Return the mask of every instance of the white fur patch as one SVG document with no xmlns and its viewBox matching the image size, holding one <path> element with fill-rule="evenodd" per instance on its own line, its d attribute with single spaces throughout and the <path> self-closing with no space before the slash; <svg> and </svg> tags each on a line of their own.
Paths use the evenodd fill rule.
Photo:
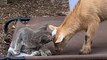
<svg viewBox="0 0 107 60">
<path fill-rule="evenodd" d="M 14 53 L 12 54 L 17 54 L 17 53 L 14 49 L 10 47 L 8 51 L 9 52 Z"/>
<path fill-rule="evenodd" d="M 64 35 L 62 33 L 58 38 L 56 42 L 54 43 L 59 43 L 63 41 L 64 37 Z"/>
<path fill-rule="evenodd" d="M 24 53 L 20 53 L 20 54 L 15 57 L 19 57 L 28 56 L 32 56 L 31 55 Z"/>
<path fill-rule="evenodd" d="M 15 50 L 14 49 L 10 47 L 8 50 L 8 52 Z"/>
<path fill-rule="evenodd" d="M 39 53 L 39 51 L 34 51 L 36 52 L 32 52 L 31 55 L 32 56 L 38 55 Z"/>
<path fill-rule="evenodd" d="M 54 36 L 56 34 L 57 30 L 56 29 L 52 32 L 52 36 Z"/>
</svg>

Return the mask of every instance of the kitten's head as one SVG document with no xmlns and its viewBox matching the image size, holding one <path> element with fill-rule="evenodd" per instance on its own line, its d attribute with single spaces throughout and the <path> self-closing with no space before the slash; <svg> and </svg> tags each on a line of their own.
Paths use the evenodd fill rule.
<svg viewBox="0 0 107 60">
<path fill-rule="evenodd" d="M 52 37 L 50 32 L 43 32 L 43 35 L 39 38 L 41 39 L 41 43 L 44 44 L 48 43 L 52 41 Z"/>
<path fill-rule="evenodd" d="M 52 37 L 51 33 L 48 29 L 48 25 L 43 26 L 40 30 L 40 34 L 41 34 L 40 38 L 41 42 L 40 43 L 44 44 L 48 43 L 52 41 Z"/>
</svg>

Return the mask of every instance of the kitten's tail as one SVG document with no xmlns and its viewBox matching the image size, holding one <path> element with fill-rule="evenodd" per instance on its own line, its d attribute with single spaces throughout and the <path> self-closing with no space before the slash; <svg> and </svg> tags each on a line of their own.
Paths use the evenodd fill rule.
<svg viewBox="0 0 107 60">
<path fill-rule="evenodd" d="M 9 32 L 8 31 L 8 25 L 12 22 L 17 21 L 15 22 L 19 21 L 23 22 L 24 21 L 29 21 L 31 19 L 29 18 L 24 18 L 20 17 L 20 18 L 13 19 L 5 22 L 5 23 L 3 27 L 4 34 L 5 33 Z"/>
</svg>

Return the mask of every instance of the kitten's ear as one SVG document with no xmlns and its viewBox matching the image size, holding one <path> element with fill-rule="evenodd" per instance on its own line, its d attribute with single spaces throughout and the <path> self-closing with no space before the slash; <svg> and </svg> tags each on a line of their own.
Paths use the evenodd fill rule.
<svg viewBox="0 0 107 60">
<path fill-rule="evenodd" d="M 44 44 L 46 39 L 44 38 L 42 37 L 44 36 L 40 37 L 39 42 L 40 44 Z"/>
<path fill-rule="evenodd" d="M 46 30 L 48 29 L 48 24 L 45 25 L 41 28 L 39 29 Z"/>
</svg>

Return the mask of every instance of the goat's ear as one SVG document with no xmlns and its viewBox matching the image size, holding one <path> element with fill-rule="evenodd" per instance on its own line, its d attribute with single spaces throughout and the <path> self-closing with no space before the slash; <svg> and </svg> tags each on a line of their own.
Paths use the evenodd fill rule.
<svg viewBox="0 0 107 60">
<path fill-rule="evenodd" d="M 49 29 L 53 30 L 57 29 L 57 27 L 52 25 L 47 26 L 49 27 Z"/>
</svg>

